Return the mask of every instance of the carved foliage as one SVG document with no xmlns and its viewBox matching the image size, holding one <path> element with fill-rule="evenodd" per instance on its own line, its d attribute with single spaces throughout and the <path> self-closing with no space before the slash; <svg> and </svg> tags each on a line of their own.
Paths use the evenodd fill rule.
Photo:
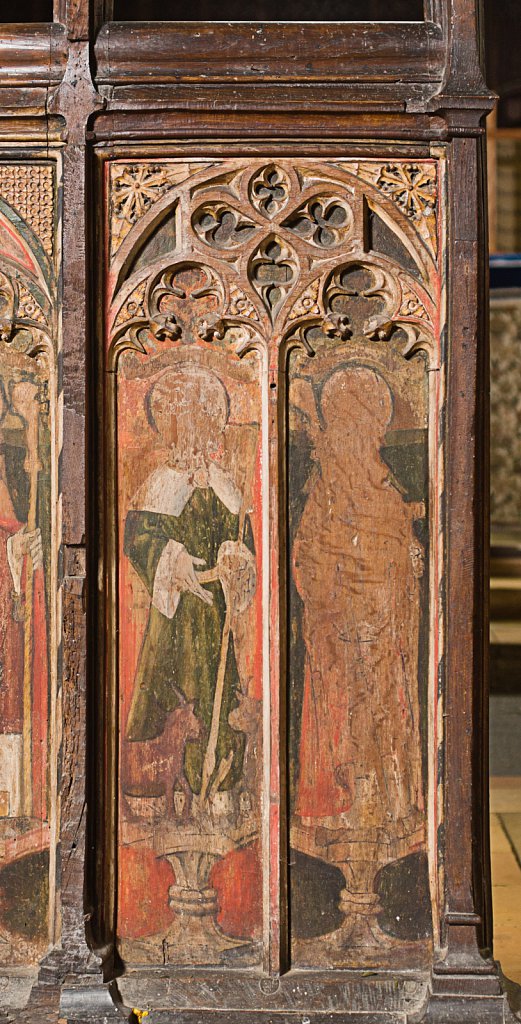
<svg viewBox="0 0 521 1024">
<path fill-rule="evenodd" d="M 111 245 L 111 255 L 115 254 L 131 229 L 156 202 L 170 189 L 193 174 L 200 168 L 200 164 L 180 162 L 163 162 L 138 161 L 130 164 L 115 163 L 111 167 L 111 229 L 110 233 Z"/>
<path fill-rule="evenodd" d="M 362 178 L 373 183 L 382 194 L 392 200 L 396 205 L 414 225 L 419 234 L 434 256 L 437 250 L 436 227 L 436 217 L 438 200 L 437 167 L 431 162 L 419 161 L 414 163 L 409 162 L 405 163 L 397 162 L 380 165 L 374 162 L 360 164 L 359 173 Z"/>
<path fill-rule="evenodd" d="M 391 165 L 387 164 L 382 167 L 377 178 L 377 184 L 380 189 L 391 197 L 409 217 L 416 220 L 429 217 L 433 214 L 436 202 L 436 196 L 435 175 L 432 169 L 416 164 Z"/>
</svg>

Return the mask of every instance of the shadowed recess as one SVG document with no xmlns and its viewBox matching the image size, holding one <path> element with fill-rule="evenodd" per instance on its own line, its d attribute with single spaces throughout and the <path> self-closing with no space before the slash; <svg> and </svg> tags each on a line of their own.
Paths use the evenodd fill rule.
<svg viewBox="0 0 521 1024">
<path fill-rule="evenodd" d="M 331 0 L 326 7 L 317 0 L 287 0 L 283 6 L 275 0 L 262 0 L 254 5 L 248 5 L 238 0 L 225 0 L 218 6 L 205 0 L 198 0 L 190 6 L 188 19 L 186 8 L 171 0 L 116 0 L 114 7 L 114 21 L 168 20 L 175 21 L 279 21 L 297 22 L 318 21 L 332 22 L 375 21 L 389 22 L 396 21 L 424 21 L 423 0 Z"/>
</svg>

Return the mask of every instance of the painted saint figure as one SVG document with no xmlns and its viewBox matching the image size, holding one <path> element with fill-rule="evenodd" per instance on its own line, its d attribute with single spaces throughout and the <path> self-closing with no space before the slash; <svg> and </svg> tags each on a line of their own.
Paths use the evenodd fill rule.
<svg viewBox="0 0 521 1024">
<path fill-rule="evenodd" d="M 404 502 L 380 453 L 392 414 L 392 397 L 388 385 L 377 371 L 362 366 L 343 367 L 329 375 L 322 387 L 318 412 L 313 395 L 307 395 L 307 416 L 318 465 L 296 535 L 293 551 L 293 576 L 303 604 L 303 629 L 306 657 L 300 747 L 300 759 L 295 811 L 301 829 L 314 837 L 306 852 L 339 864 L 346 878 L 344 910 L 352 944 L 369 944 L 377 939 L 377 928 L 361 928 L 363 915 L 376 919 L 375 875 L 380 867 L 419 848 L 424 840 L 418 681 L 419 616 L 422 551 L 412 526 L 417 509 Z"/>
<path fill-rule="evenodd" d="M 7 390 L 4 382 L 0 382 L 0 606 L 0 745 L 2 752 L 2 816 L 43 819 L 45 815 L 45 783 L 46 763 L 44 742 L 46 724 L 41 712 L 46 713 L 48 677 L 43 566 L 42 532 L 36 523 L 28 523 L 28 510 L 22 507 L 32 464 L 38 469 L 38 421 L 40 410 L 37 386 L 29 380 L 12 379 Z M 24 675 L 30 673 L 32 719 L 29 730 L 25 722 L 25 736 L 29 738 L 32 750 L 23 752 L 24 720 Z M 7 455 L 21 451 L 24 456 L 21 461 Z M 24 770 L 30 768 L 30 777 L 24 780 Z M 16 444 L 9 444 L 8 438 L 15 438 Z"/>
<path fill-rule="evenodd" d="M 227 390 L 215 373 L 197 365 L 184 364 L 163 374 L 151 389 L 147 399 L 148 419 L 163 441 L 168 454 L 166 461 L 150 474 L 136 494 L 126 518 L 124 550 L 151 596 L 149 615 L 136 672 L 132 701 L 126 727 L 126 740 L 143 746 L 168 732 L 170 715 L 188 702 L 199 727 L 184 735 L 182 777 L 170 781 L 188 787 L 191 794 L 200 794 L 204 783 L 205 757 L 214 724 L 215 751 L 210 774 L 215 789 L 231 790 L 241 777 L 246 737 L 229 723 L 230 713 L 237 707 L 240 684 L 232 632 L 227 623 L 227 608 L 238 612 L 250 603 L 256 585 L 251 524 L 244 508 L 243 495 L 220 460 L 229 411 Z M 222 697 L 216 722 L 214 703 L 221 660 L 223 673 Z M 132 789 L 139 789 L 140 778 L 133 778 Z"/>
<path fill-rule="evenodd" d="M 44 543 L 38 517 L 39 475 L 42 469 L 39 446 L 41 410 L 40 383 L 35 383 L 35 376 L 19 366 L 25 357 L 15 355 L 6 361 L 6 373 L 0 381 L 0 836 L 2 843 L 0 862 L 0 892 L 2 907 L 0 926 L 0 961 L 23 962 L 34 955 L 34 949 L 27 944 L 18 908 L 27 904 L 25 921 L 33 912 L 39 923 L 33 934 L 37 944 L 46 942 L 45 913 L 41 914 L 36 891 L 42 891 L 48 869 L 45 853 L 49 838 L 47 819 L 48 783 L 47 735 L 49 677 L 44 567 Z M 17 841 L 22 834 L 25 842 L 21 845 Z"/>
</svg>

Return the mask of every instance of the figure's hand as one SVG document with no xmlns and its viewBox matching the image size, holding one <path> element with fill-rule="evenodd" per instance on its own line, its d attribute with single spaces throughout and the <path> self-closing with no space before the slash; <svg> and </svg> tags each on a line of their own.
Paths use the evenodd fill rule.
<svg viewBox="0 0 521 1024">
<path fill-rule="evenodd" d="M 34 530 L 25 532 L 26 544 L 26 552 L 31 558 L 34 570 L 42 568 L 43 564 L 43 547 L 42 543 L 41 530 L 38 528 Z"/>
<path fill-rule="evenodd" d="M 194 566 L 202 566 L 206 563 L 204 559 L 191 556 L 185 548 L 177 555 L 172 583 L 174 589 L 184 592 L 189 592 L 193 594 L 206 604 L 211 605 L 213 602 L 213 597 L 211 593 L 203 588 L 199 582 Z"/>
<path fill-rule="evenodd" d="M 242 541 L 224 541 L 220 547 L 217 559 L 217 569 L 225 594 L 227 605 L 231 604 L 236 614 L 245 610 L 252 601 L 256 587 L 256 569 L 254 556 Z"/>
<path fill-rule="evenodd" d="M 416 544 L 412 544 L 409 549 L 412 567 L 413 575 L 416 579 L 420 579 L 423 575 L 425 566 L 424 556 L 422 548 Z"/>
<path fill-rule="evenodd" d="M 20 594 L 20 588 L 23 559 L 26 555 L 31 558 L 32 564 L 34 570 L 41 568 L 43 564 L 43 551 L 41 533 L 40 528 L 30 531 L 23 528 L 8 539 L 8 559 L 11 571 L 15 592 Z"/>
<path fill-rule="evenodd" d="M 37 403 L 38 388 L 29 382 L 22 382 L 14 385 L 11 395 L 13 406 L 16 412 L 21 413 L 24 418 L 29 421 L 33 415 L 38 415 L 38 401 Z"/>
</svg>

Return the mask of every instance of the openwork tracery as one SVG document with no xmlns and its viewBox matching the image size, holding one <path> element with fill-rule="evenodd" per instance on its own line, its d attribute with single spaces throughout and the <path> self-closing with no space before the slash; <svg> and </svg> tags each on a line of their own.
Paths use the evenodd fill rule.
<svg viewBox="0 0 521 1024">
<path fill-rule="evenodd" d="M 117 268 L 131 265 L 132 246 L 140 246 L 152 219 L 175 219 L 175 248 L 149 267 L 126 275 L 111 305 L 112 336 L 118 347 L 137 338 L 146 346 L 146 331 L 157 341 L 182 339 L 183 302 L 211 295 L 211 311 L 194 328 L 197 338 L 222 340 L 230 327 L 240 327 L 242 349 L 257 339 L 289 334 L 310 348 L 310 331 L 346 341 L 353 333 L 352 316 L 368 342 L 389 341 L 401 329 L 406 355 L 420 344 L 431 349 L 439 299 L 434 282 L 436 267 L 428 242 L 435 231 L 436 169 L 430 162 L 399 166 L 364 164 L 359 178 L 355 166 L 344 164 L 299 167 L 260 163 L 255 169 L 238 163 L 224 175 L 218 166 L 204 172 L 195 170 L 177 185 L 174 162 L 148 170 L 145 164 L 112 172 L 117 187 L 113 199 L 115 215 L 121 206 L 121 184 L 133 172 L 137 188 L 140 181 L 154 181 L 154 208 L 149 210 L 151 196 L 135 209 L 135 226 L 129 229 L 114 265 L 114 278 L 122 280 Z M 417 263 L 417 275 L 400 265 L 395 252 L 372 251 L 365 224 L 368 209 L 377 211 L 396 231 L 397 245 L 406 246 L 411 264 Z M 197 267 L 205 282 L 190 298 L 174 281 L 187 266 Z M 192 210 L 187 217 L 180 208 Z"/>
</svg>

